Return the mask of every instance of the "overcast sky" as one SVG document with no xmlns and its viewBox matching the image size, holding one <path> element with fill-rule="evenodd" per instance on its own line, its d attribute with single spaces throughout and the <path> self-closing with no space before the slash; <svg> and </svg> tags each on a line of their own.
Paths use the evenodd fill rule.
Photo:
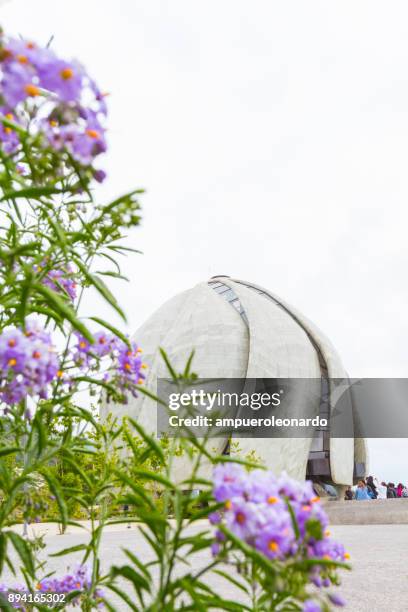
<svg viewBox="0 0 408 612">
<path fill-rule="evenodd" d="M 407 2 L 335 1 L 208 0 L 204 2 L 144 0 L 13 0 L 1 7 L 1 23 L 8 32 L 25 35 L 45 44 L 53 34 L 53 46 L 61 55 L 80 58 L 104 89 L 110 92 L 110 152 L 103 162 L 110 176 L 100 195 L 105 198 L 139 185 L 148 188 L 143 200 L 143 226 L 132 234 L 132 243 L 145 253 L 125 263 L 131 283 L 119 292 L 133 331 L 166 299 L 217 273 L 257 282 L 289 301 L 308 316 L 333 340 L 351 376 L 408 376 L 407 335 L 408 107 L 408 8 Z M 405 441 L 370 441 L 371 470 L 383 478 L 408 481 L 408 459 Z M 105 315 L 109 312 L 97 301 L 85 305 L 94 314 Z"/>
</svg>

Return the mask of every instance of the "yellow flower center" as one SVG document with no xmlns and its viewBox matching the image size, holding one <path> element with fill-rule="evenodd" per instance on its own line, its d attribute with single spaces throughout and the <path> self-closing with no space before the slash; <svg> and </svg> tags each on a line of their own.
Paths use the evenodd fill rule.
<svg viewBox="0 0 408 612">
<path fill-rule="evenodd" d="M 277 552 L 279 550 L 279 546 L 276 541 L 272 540 L 268 543 L 268 549 L 274 552 Z"/>
<path fill-rule="evenodd" d="M 344 555 L 344 559 L 350 559 L 350 554 L 347 552 L 345 552 Z"/>
<path fill-rule="evenodd" d="M 81 341 L 79 345 L 81 349 L 82 347 L 82 349 L 86 348 L 87 344 L 86 346 L 86 342 L 82 341 Z"/>
<path fill-rule="evenodd" d="M 41 357 L 41 353 L 38 351 L 34 351 L 33 354 L 33 358 L 38 359 Z"/>
<path fill-rule="evenodd" d="M 86 133 L 90 138 L 96 139 L 100 137 L 100 135 L 98 131 L 93 129 L 88 129 L 87 128 Z"/>
<path fill-rule="evenodd" d="M 272 505 L 278 502 L 278 498 L 274 497 L 275 496 L 270 496 L 269 498 L 268 496 L 267 503 Z"/>
<path fill-rule="evenodd" d="M 17 360 L 15 358 L 11 358 L 8 362 L 8 364 L 10 367 L 14 367 L 17 363 Z"/>
<path fill-rule="evenodd" d="M 231 500 L 227 500 L 225 503 L 225 508 L 226 510 L 230 510 L 232 508 L 232 504 Z"/>
<path fill-rule="evenodd" d="M 34 97 L 39 95 L 40 93 L 40 91 L 38 87 L 30 83 L 30 84 L 25 85 L 24 89 L 27 94 L 28 95 Z"/>
<path fill-rule="evenodd" d="M 62 370 L 58 370 L 57 375 L 58 378 L 61 378 L 63 374 L 63 371 Z"/>
<path fill-rule="evenodd" d="M 12 113 L 7 113 L 4 117 L 11 121 L 15 118 L 14 117 Z M 8 134 L 12 132 L 12 128 L 8 127 L 4 127 L 4 132 Z"/>
<path fill-rule="evenodd" d="M 8 346 L 12 348 L 12 347 L 16 346 L 16 340 L 14 339 L 10 339 L 8 342 Z"/>
<path fill-rule="evenodd" d="M 131 365 L 128 363 L 125 364 L 125 369 L 128 370 L 132 369 L 131 368 Z"/>
<path fill-rule="evenodd" d="M 60 76 L 61 76 L 63 80 L 69 80 L 74 76 L 74 72 L 71 67 L 67 67 L 62 70 L 61 69 Z"/>
<path fill-rule="evenodd" d="M 23 55 L 18 55 L 17 58 L 18 62 L 22 64 L 26 64 L 28 61 L 28 60 L 27 56 Z"/>
<path fill-rule="evenodd" d="M 310 500 L 311 502 L 312 503 L 316 503 L 320 501 L 320 497 L 317 496 L 315 497 Z"/>
</svg>

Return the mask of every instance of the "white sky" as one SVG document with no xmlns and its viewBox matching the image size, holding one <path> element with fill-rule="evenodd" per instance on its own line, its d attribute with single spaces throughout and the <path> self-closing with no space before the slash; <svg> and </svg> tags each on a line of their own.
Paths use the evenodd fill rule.
<svg viewBox="0 0 408 612">
<path fill-rule="evenodd" d="M 188 0 L 14 0 L 1 7 L 0 19 L 5 30 L 45 43 L 54 34 L 54 48 L 65 57 L 77 56 L 105 89 L 110 91 L 110 153 L 104 161 L 110 179 L 100 193 L 104 198 L 141 185 L 149 190 L 143 201 L 143 227 L 133 233 L 131 243 L 145 252 L 124 265 L 131 284 L 117 288 L 133 331 L 166 299 L 214 274 L 225 274 L 257 282 L 291 302 L 320 326 L 336 345 L 351 376 L 408 376 L 407 348 L 408 324 L 407 248 L 408 194 L 408 7 L 405 1 L 341 0 L 324 1 L 210 0 L 201 3 Z M 408 481 L 407 441 L 370 441 L 371 471 L 381 478 Z M 86 305 L 89 313 L 108 316 L 109 311 L 96 299 Z"/>
</svg>

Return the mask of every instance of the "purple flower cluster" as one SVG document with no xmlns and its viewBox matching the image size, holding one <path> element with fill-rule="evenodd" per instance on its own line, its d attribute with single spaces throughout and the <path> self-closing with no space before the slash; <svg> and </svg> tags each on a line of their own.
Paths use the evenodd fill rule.
<svg viewBox="0 0 408 612">
<path fill-rule="evenodd" d="M 75 591 L 87 591 L 92 585 L 90 569 L 84 565 L 79 565 L 73 572 L 66 575 L 61 578 L 46 578 L 37 585 L 38 590 L 43 593 L 49 592 L 58 593 L 69 593 Z M 94 593 L 94 597 L 97 603 L 98 607 L 104 607 L 103 601 L 100 601 L 103 596 L 103 591 L 100 589 L 96 589 Z M 71 602 L 74 606 L 80 604 L 80 596 Z"/>
<path fill-rule="evenodd" d="M 311 571 L 310 580 L 318 587 L 329 586 L 331 581 L 323 566 L 318 563 L 319 559 L 340 562 L 344 562 L 348 555 L 341 544 L 331 539 L 328 528 L 328 518 L 309 481 L 301 483 L 290 478 L 285 474 L 278 478 L 269 471 L 259 470 L 248 472 L 240 465 L 231 463 L 217 465 L 214 471 L 214 496 L 216 501 L 224 504 L 223 512 L 214 512 L 208 517 L 213 525 L 222 524 L 237 536 L 272 560 L 276 559 L 281 561 L 295 557 L 299 558 L 316 559 L 316 564 Z M 212 549 L 214 554 L 219 554 L 226 539 L 223 530 L 218 530 Z M 310 612 L 314 609 L 309 604 Z"/>
<path fill-rule="evenodd" d="M 44 284 L 55 291 L 60 292 L 64 292 L 73 302 L 77 295 L 76 287 L 77 286 L 72 268 L 68 264 L 64 269 L 53 269 L 48 272 L 43 281 Z"/>
<path fill-rule="evenodd" d="M 49 383 L 60 375 L 58 357 L 50 335 L 36 322 L 29 321 L 25 331 L 15 328 L 4 331 L 0 334 L 0 399 L 7 404 L 12 405 L 19 402 L 28 396 L 38 396 L 46 399 Z"/>
<path fill-rule="evenodd" d="M 13 593 L 28 594 L 29 592 L 26 586 L 19 584 L 10 587 L 4 584 L 0 584 L 0 593 L 6 596 L 12 591 Z M 8 604 L 13 608 L 18 609 L 23 611 L 21 612 L 26 612 L 26 603 L 21 602 L 12 602 Z"/>
<path fill-rule="evenodd" d="M 56 151 L 67 150 L 82 166 L 89 166 L 95 157 L 106 150 L 105 131 L 103 123 L 107 113 L 105 98 L 94 82 L 87 74 L 82 65 L 75 61 L 66 61 L 58 57 L 52 50 L 21 39 L 7 38 L 1 34 L 0 43 L 0 115 L 26 128 L 29 122 L 30 129 L 34 134 L 38 134 Z M 19 148 L 19 138 L 12 127 L 2 125 L 0 132 L 0 141 L 5 152 L 12 153 Z M 97 180 L 103 180 L 103 172 L 95 171 Z"/>
<path fill-rule="evenodd" d="M 129 391 L 132 395 L 136 396 L 136 390 L 135 386 L 142 383 L 145 377 L 142 371 L 145 367 L 140 356 L 141 350 L 135 342 L 130 341 L 129 345 L 115 335 L 100 331 L 94 334 L 94 342 L 90 343 L 87 339 L 80 335 L 77 335 L 77 341 L 73 349 L 73 359 L 75 364 L 82 369 L 87 369 L 94 370 L 99 369 L 101 359 L 105 357 L 110 357 L 113 365 L 104 375 L 104 380 L 113 384 L 122 392 Z"/>
</svg>

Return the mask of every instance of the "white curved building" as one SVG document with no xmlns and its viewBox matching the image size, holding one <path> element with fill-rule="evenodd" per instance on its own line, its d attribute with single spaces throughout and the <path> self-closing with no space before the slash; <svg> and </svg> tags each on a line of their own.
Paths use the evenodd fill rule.
<svg viewBox="0 0 408 612">
<path fill-rule="evenodd" d="M 320 378 L 329 398 L 325 410 L 330 412 L 330 396 L 334 391 L 330 386 L 330 378 L 347 379 L 347 374 L 335 349 L 318 328 L 301 314 L 272 293 L 248 282 L 219 275 L 175 296 L 164 304 L 139 328 L 134 337 L 142 348 L 147 368 L 146 387 L 155 392 L 157 377 L 167 377 L 168 373 L 158 349 L 164 348 L 174 368 L 182 372 L 191 351 L 195 350 L 193 369 L 201 378 Z M 240 455 L 255 450 L 270 468 L 279 473 L 284 470 L 294 478 L 302 479 L 306 477 L 342 485 L 352 484 L 354 479 L 366 473 L 366 448 L 364 440 L 351 438 L 332 438 L 329 432 L 319 432 L 315 439 L 305 438 L 265 439 L 239 439 Z M 116 416 L 127 414 L 136 419 L 150 433 L 156 433 L 156 403 L 142 394 L 139 398 L 131 398 L 126 406 L 105 406 L 102 412 L 112 411 Z M 211 447 L 220 452 L 229 452 L 229 439 L 216 438 Z M 186 467 L 182 458 L 176 465 L 177 477 L 183 478 Z M 321 413 L 322 403 L 311 408 L 314 414 Z M 352 404 L 348 418 L 353 419 Z"/>
</svg>

